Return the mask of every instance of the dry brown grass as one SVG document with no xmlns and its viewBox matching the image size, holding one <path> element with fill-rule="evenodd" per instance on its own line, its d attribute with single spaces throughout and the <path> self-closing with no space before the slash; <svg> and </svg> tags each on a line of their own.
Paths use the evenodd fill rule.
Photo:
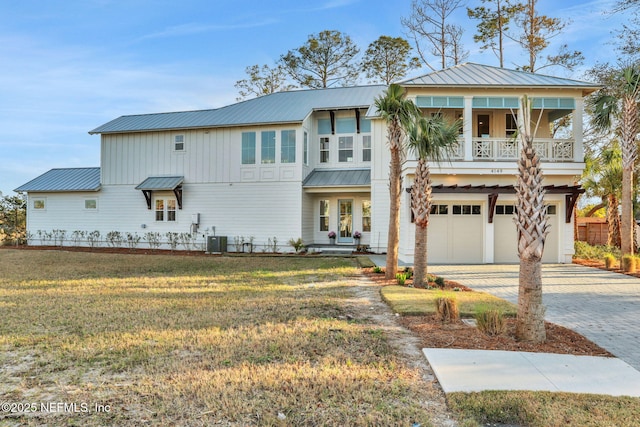
<svg viewBox="0 0 640 427">
<path fill-rule="evenodd" d="M 89 411 L 49 413 L 38 410 L 33 412 L 0 413 L 0 425 L 354 425 L 429 425 L 430 411 L 425 403 L 430 386 L 418 369 L 406 363 L 391 346 L 386 332 L 367 318 L 346 319 L 344 302 L 354 297 L 352 276 L 358 272 L 351 260 L 324 258 L 245 258 L 161 256 L 2 250 L 0 254 L 0 402 L 49 404 L 53 402 L 88 404 Z M 95 404 L 109 405 L 109 412 L 95 412 Z"/>
</svg>

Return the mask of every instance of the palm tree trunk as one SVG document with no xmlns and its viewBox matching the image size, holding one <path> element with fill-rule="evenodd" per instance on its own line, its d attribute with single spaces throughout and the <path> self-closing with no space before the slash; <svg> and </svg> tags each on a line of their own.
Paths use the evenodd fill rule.
<svg viewBox="0 0 640 427">
<path fill-rule="evenodd" d="M 424 287 L 425 278 L 427 273 L 427 239 L 430 208 L 431 206 L 431 187 L 430 172 L 427 160 L 423 159 L 419 159 L 416 169 L 416 174 L 415 181 L 412 188 L 412 211 L 414 215 L 415 231 L 414 260 L 414 270 L 413 283 L 415 287 Z"/>
<path fill-rule="evenodd" d="M 633 232 L 634 226 L 633 221 L 633 169 L 637 153 L 636 140 L 639 118 L 637 105 L 634 96 L 625 96 L 622 101 L 621 140 L 622 162 L 622 184 L 621 207 L 622 214 L 621 225 L 621 248 L 623 254 L 633 254 L 634 250 L 633 237 Z"/>
<path fill-rule="evenodd" d="M 607 216 L 608 232 L 607 245 L 612 246 L 621 247 L 620 230 L 620 216 L 618 210 L 619 203 L 617 197 L 613 194 L 607 195 Z"/>
<path fill-rule="evenodd" d="M 518 167 L 519 171 L 516 188 L 517 198 L 517 218 L 516 222 L 518 239 L 518 253 L 520 262 L 518 309 L 516 324 L 516 339 L 524 341 L 530 341 L 536 343 L 544 342 L 546 338 L 544 322 L 544 308 L 542 302 L 542 288 L 541 265 L 545 241 L 549 226 L 544 199 L 543 177 L 540 160 L 533 147 L 533 135 L 531 131 L 531 102 L 526 96 L 521 99 L 522 106 L 518 115 L 518 126 L 522 147 Z"/>
<path fill-rule="evenodd" d="M 519 289 L 516 332 L 517 340 L 539 342 L 544 342 L 546 339 L 546 334 L 544 320 L 545 309 L 542 303 L 542 289 L 541 264 L 540 260 L 529 258 L 525 259 L 521 258 L 520 264 L 519 279 L 520 286 Z"/>
<path fill-rule="evenodd" d="M 390 195 L 390 204 L 389 223 L 387 247 L 385 275 L 385 279 L 394 279 L 397 273 L 399 240 L 400 220 L 399 210 L 401 201 L 402 185 L 402 163 L 401 144 L 402 132 L 398 122 L 396 125 L 389 127 L 390 163 L 389 187 Z"/>
</svg>

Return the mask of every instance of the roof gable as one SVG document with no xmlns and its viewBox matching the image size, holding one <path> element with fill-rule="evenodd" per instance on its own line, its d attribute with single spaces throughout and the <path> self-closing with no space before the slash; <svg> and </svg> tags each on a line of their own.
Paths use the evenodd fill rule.
<svg viewBox="0 0 640 427">
<path fill-rule="evenodd" d="M 425 86 L 488 87 L 492 86 L 507 87 L 528 87 L 579 88 L 593 91 L 599 88 L 597 84 L 575 80 L 496 67 L 472 63 L 466 63 L 414 78 L 398 82 L 404 86 Z"/>
<path fill-rule="evenodd" d="M 218 109 L 152 114 L 121 116 L 89 132 L 90 134 L 132 132 L 177 129 L 189 129 L 287 123 L 300 123 L 315 110 L 362 108 L 368 108 L 387 87 L 382 85 L 337 88 L 302 90 L 275 93 L 223 107 Z"/>
<path fill-rule="evenodd" d="M 16 192 L 45 192 L 88 191 L 98 191 L 100 188 L 100 167 L 93 167 L 91 168 L 76 168 L 52 169 L 14 190 Z"/>
</svg>

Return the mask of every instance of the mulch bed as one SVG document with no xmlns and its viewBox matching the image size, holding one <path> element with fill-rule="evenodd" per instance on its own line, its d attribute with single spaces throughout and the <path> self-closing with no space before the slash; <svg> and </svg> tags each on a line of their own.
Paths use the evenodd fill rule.
<svg viewBox="0 0 640 427">
<path fill-rule="evenodd" d="M 476 328 L 459 321 L 452 323 L 443 323 L 434 316 L 402 316 L 399 320 L 402 325 L 412 331 L 420 340 L 421 348 L 448 348 L 482 350 L 495 350 L 537 352 L 562 354 L 583 355 L 613 357 L 613 355 L 578 333 L 558 325 L 549 322 L 545 322 L 547 338 L 546 342 L 539 344 L 520 342 L 515 339 L 515 319 L 506 319 L 506 332 L 501 336 L 487 336 Z M 372 281 L 381 286 L 398 284 L 395 279 L 386 280 L 383 274 L 375 274 L 371 268 L 363 269 L 364 274 Z M 445 280 L 445 288 L 450 290 L 456 287 L 464 291 L 474 292 L 473 290 L 457 282 Z M 411 281 L 407 281 L 405 285 L 409 285 Z"/>
</svg>

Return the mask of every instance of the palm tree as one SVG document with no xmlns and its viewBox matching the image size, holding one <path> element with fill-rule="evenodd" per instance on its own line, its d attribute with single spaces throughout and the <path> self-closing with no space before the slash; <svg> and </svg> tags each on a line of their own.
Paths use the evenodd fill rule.
<svg viewBox="0 0 640 427">
<path fill-rule="evenodd" d="M 607 214 L 608 234 L 607 245 L 621 247 L 620 230 L 619 201 L 620 197 L 622 177 L 621 152 L 618 147 L 604 149 L 598 157 L 594 159 L 587 157 L 586 166 L 582 185 L 585 189 L 588 196 L 593 196 L 600 197 L 603 203 L 607 208 Z"/>
<path fill-rule="evenodd" d="M 375 105 L 381 116 L 387 123 L 387 137 L 390 153 L 389 189 L 390 195 L 390 209 L 385 277 L 392 280 L 397 272 L 400 222 L 399 212 L 402 188 L 402 165 L 405 155 L 405 139 L 407 131 L 411 124 L 419 114 L 419 110 L 412 101 L 407 99 L 404 88 L 396 84 L 391 84 L 383 96 L 376 98 Z"/>
<path fill-rule="evenodd" d="M 537 125 L 532 134 L 531 125 L 531 100 L 525 95 L 522 99 L 517 118 L 518 132 L 518 137 L 521 143 L 521 154 L 518 163 L 518 174 L 516 187 L 517 201 L 516 221 L 518 241 L 518 254 L 520 259 L 519 280 L 519 291 L 516 330 L 516 339 L 538 343 L 545 341 L 546 337 L 544 322 L 544 308 L 542 302 L 542 279 L 541 270 L 544 245 L 549 226 L 544 198 L 545 193 L 540 159 L 533 146 L 533 140 Z"/>
<path fill-rule="evenodd" d="M 444 157 L 448 158 L 451 153 L 453 146 L 457 141 L 462 122 L 458 120 L 452 123 L 447 123 L 440 114 L 430 117 L 420 117 L 409 133 L 409 146 L 416 153 L 418 160 L 412 192 L 411 205 L 415 226 L 414 277 L 413 282 L 415 287 L 423 287 L 427 269 L 427 230 L 431 205 L 431 196 L 432 190 L 429 165 L 429 160 L 439 163 Z"/>
<path fill-rule="evenodd" d="M 620 71 L 617 87 L 607 87 L 600 91 L 592 101 L 594 111 L 592 120 L 596 128 L 602 131 L 611 130 L 617 124 L 616 131 L 619 135 L 622 155 L 621 232 L 621 248 L 623 254 L 633 254 L 634 247 L 633 242 L 633 173 L 634 165 L 637 155 L 637 143 L 636 139 L 640 117 L 638 105 L 640 98 L 640 69 L 635 66 L 627 66 Z"/>
</svg>

